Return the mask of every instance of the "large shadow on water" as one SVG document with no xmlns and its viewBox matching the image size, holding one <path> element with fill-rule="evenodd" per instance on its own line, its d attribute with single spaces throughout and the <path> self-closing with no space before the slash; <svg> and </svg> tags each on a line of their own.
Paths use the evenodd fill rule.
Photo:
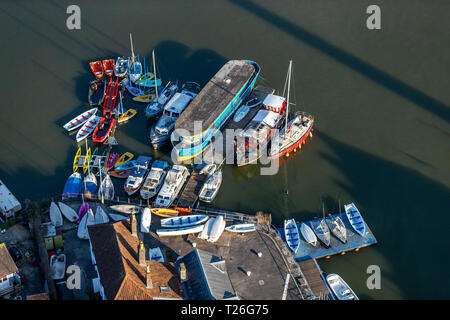
<svg viewBox="0 0 450 320">
<path fill-rule="evenodd" d="M 450 243 L 447 232 L 448 199 L 450 199 L 450 190 L 444 185 L 428 178 L 416 171 L 362 151 L 337 140 L 320 132 L 320 137 L 328 146 L 334 155 L 322 152 L 321 157 L 335 166 L 346 178 L 349 183 L 340 180 L 334 181 L 339 187 L 353 198 L 379 242 L 373 249 L 379 251 L 391 265 L 391 272 L 383 271 L 383 277 L 387 277 L 402 289 L 406 299 L 448 299 L 450 281 L 444 274 L 450 263 L 450 258 L 447 253 Z"/>
</svg>

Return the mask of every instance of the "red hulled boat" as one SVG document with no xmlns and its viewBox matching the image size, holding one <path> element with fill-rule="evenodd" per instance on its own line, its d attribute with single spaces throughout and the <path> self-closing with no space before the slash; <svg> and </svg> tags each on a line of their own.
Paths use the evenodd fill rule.
<svg viewBox="0 0 450 320">
<path fill-rule="evenodd" d="M 104 73 L 104 71 L 103 66 L 101 61 L 94 61 L 96 62 L 91 62 L 89 63 L 91 71 L 92 71 L 95 76 L 95 77 L 99 78 L 99 79 L 103 77 Z"/>
<path fill-rule="evenodd" d="M 107 76 L 112 76 L 114 72 L 115 64 L 115 60 L 113 59 L 107 59 L 103 60 L 103 67 L 104 71 Z"/>
</svg>

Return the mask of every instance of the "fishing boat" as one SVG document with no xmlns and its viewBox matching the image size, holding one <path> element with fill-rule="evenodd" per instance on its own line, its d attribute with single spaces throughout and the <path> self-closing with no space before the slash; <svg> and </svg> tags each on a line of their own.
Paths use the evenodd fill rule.
<svg viewBox="0 0 450 320">
<path fill-rule="evenodd" d="M 163 208 L 151 208 L 151 213 L 165 218 L 170 217 L 175 217 L 179 215 L 180 214 L 179 211 L 173 209 Z"/>
<path fill-rule="evenodd" d="M 208 219 L 204 226 L 203 230 L 197 235 L 197 237 L 204 240 L 208 240 L 211 234 L 212 228 L 216 219 L 217 218 L 211 217 L 213 218 Z"/>
<path fill-rule="evenodd" d="M 119 221 L 123 220 L 128 219 L 128 217 L 121 215 L 117 214 L 109 213 L 110 218 L 114 221 L 116 222 Z"/>
<path fill-rule="evenodd" d="M 345 208 L 346 215 L 352 227 L 359 235 L 364 236 L 365 231 L 365 223 L 359 211 L 353 203 L 350 204 L 344 205 L 344 210 Z"/>
<path fill-rule="evenodd" d="M 88 96 L 88 101 L 90 106 L 97 106 L 101 105 L 105 97 L 106 86 L 104 81 L 102 80 L 97 79 L 90 82 Z"/>
<path fill-rule="evenodd" d="M 160 190 L 162 186 L 167 173 L 170 167 L 168 163 L 164 161 L 160 160 L 155 160 L 152 165 L 151 169 L 145 180 L 140 192 L 141 197 L 146 200 L 151 198 L 155 196 Z"/>
<path fill-rule="evenodd" d="M 135 205 L 122 204 L 120 205 L 115 205 L 108 207 L 112 210 L 120 213 L 129 214 L 133 214 L 131 213 L 138 214 L 140 211 L 140 207 Z"/>
<path fill-rule="evenodd" d="M 106 75 L 111 77 L 113 74 L 115 70 L 115 60 L 113 59 L 106 59 L 102 61 L 103 68 Z"/>
<path fill-rule="evenodd" d="M 339 214 L 334 216 L 328 217 L 325 219 L 328 226 L 330 230 L 336 238 L 338 238 L 341 242 L 345 244 L 347 241 L 347 231 L 345 226 Z"/>
<path fill-rule="evenodd" d="M 331 238 L 330 237 L 330 231 L 325 221 L 325 219 L 321 218 L 310 221 L 310 225 L 311 227 L 314 232 L 319 240 L 327 247 L 331 246 L 330 245 Z"/>
<path fill-rule="evenodd" d="M 189 89 L 190 88 L 184 88 L 181 92 L 177 92 L 167 103 L 164 107 L 164 110 L 162 115 L 155 124 L 154 124 L 149 132 L 149 138 L 152 145 L 156 150 L 165 144 L 170 141 L 170 135 L 174 128 L 175 123 L 185 109 L 192 100 L 197 94 L 196 92 Z"/>
<path fill-rule="evenodd" d="M 338 300 L 359 300 L 359 299 L 350 287 L 339 275 L 335 274 L 328 274 L 326 278 L 328 285 L 335 296 Z"/>
<path fill-rule="evenodd" d="M 131 82 L 134 83 L 141 77 L 142 73 L 142 65 L 136 58 L 134 54 L 134 49 L 133 47 L 132 36 L 130 32 L 130 40 L 132 56 L 129 65 L 128 75 Z"/>
<path fill-rule="evenodd" d="M 292 59 L 289 64 L 288 73 L 287 98 L 287 110 L 285 120 L 285 125 L 279 133 L 273 137 L 269 155 L 269 159 L 274 159 L 286 155 L 300 148 L 303 142 L 304 144 L 308 136 L 312 136 L 312 132 L 314 121 L 313 116 L 305 112 L 297 112 L 294 118 L 289 121 L 290 89 L 290 83 L 292 71 Z"/>
<path fill-rule="evenodd" d="M 141 232 L 145 233 L 149 233 L 150 229 L 151 221 L 151 213 L 150 208 L 146 207 L 147 208 L 144 208 L 141 218 L 141 222 L 140 224 L 141 228 Z"/>
<path fill-rule="evenodd" d="M 197 225 L 186 227 L 180 228 L 166 229 L 168 228 L 162 229 L 157 229 L 156 232 L 159 236 L 176 236 L 189 234 L 198 233 L 202 231 L 204 227 L 203 223 L 202 225 Z"/>
<path fill-rule="evenodd" d="M 62 202 L 58 202 L 58 205 L 61 212 L 64 217 L 71 222 L 75 222 L 78 220 L 78 216 L 75 210 L 69 206 Z"/>
<path fill-rule="evenodd" d="M 101 181 L 98 193 L 98 198 L 101 199 L 108 200 L 112 200 L 114 197 L 114 186 L 109 174 L 106 174 L 103 179 L 103 181 L 101 178 Z M 103 174 L 102 172 L 101 177 Z"/>
<path fill-rule="evenodd" d="M 110 153 L 109 157 L 107 161 L 107 168 L 108 170 L 112 168 L 115 165 L 119 158 L 119 154 L 117 153 Z"/>
<path fill-rule="evenodd" d="M 317 245 L 317 238 L 314 232 L 307 224 L 303 223 L 301 223 L 300 227 L 300 231 L 303 237 L 307 243 L 314 247 Z"/>
<path fill-rule="evenodd" d="M 298 251 L 300 243 L 300 237 L 298 229 L 296 223 L 294 219 L 290 219 L 288 220 L 284 220 L 284 230 L 286 242 L 289 248 L 295 253 Z"/>
<path fill-rule="evenodd" d="M 161 249 L 158 247 L 154 248 L 150 248 L 149 251 L 149 259 L 150 261 L 165 262 L 164 257 L 163 257 Z"/>
<path fill-rule="evenodd" d="M 205 215 L 186 215 L 188 216 L 173 217 L 162 219 L 161 218 L 160 224 L 161 222 L 161 227 L 169 228 L 182 227 L 186 227 L 194 225 L 202 224 L 208 220 L 209 216 Z"/>
<path fill-rule="evenodd" d="M 56 227 L 62 226 L 63 222 L 63 221 L 60 209 L 59 208 L 56 204 L 56 203 L 52 201 L 50 206 L 49 213 L 50 219 L 53 225 Z"/>
<path fill-rule="evenodd" d="M 199 195 L 199 200 L 209 203 L 213 201 L 215 198 L 221 185 L 222 181 L 222 171 L 220 170 L 209 176 L 209 177 L 204 184 L 201 189 Z"/>
<path fill-rule="evenodd" d="M 150 164 L 152 162 L 152 158 L 148 156 L 144 156 L 140 155 L 136 160 L 134 167 L 131 170 L 130 174 L 127 179 L 124 186 L 125 191 L 129 196 L 137 192 L 142 185 L 148 173 Z"/>
<path fill-rule="evenodd" d="M 120 156 L 115 165 L 116 170 L 118 167 L 131 160 L 134 156 L 133 154 L 129 152 L 126 152 Z"/>
<path fill-rule="evenodd" d="M 155 207 L 169 207 L 173 202 L 178 195 L 181 189 L 189 175 L 189 172 L 186 167 L 179 165 L 174 165 L 168 172 L 165 178 L 164 183 L 154 203 Z"/>
<path fill-rule="evenodd" d="M 69 177 L 66 182 L 63 192 L 62 197 L 62 199 L 76 198 L 80 196 L 82 188 L 82 177 L 80 173 L 76 172 L 73 172 Z"/>
<path fill-rule="evenodd" d="M 97 205 L 97 209 L 95 214 L 94 216 L 95 224 L 100 224 L 107 223 L 109 222 L 109 218 L 107 214 L 105 212 L 100 205 Z"/>
<path fill-rule="evenodd" d="M 227 230 L 227 231 L 235 233 L 244 233 L 256 231 L 255 224 L 251 223 L 243 223 L 241 224 L 235 224 L 224 228 Z"/>
<path fill-rule="evenodd" d="M 66 265 L 66 258 L 65 254 L 61 254 L 57 255 L 55 254 L 50 257 L 50 267 L 52 278 L 52 279 L 57 280 L 63 279 L 65 275 Z"/>
<path fill-rule="evenodd" d="M 131 169 L 128 169 L 124 170 L 118 170 L 110 171 L 108 172 L 110 176 L 117 178 L 125 179 L 128 178 L 131 172 Z"/>
<path fill-rule="evenodd" d="M 93 61 L 95 62 L 90 62 L 89 65 L 92 72 L 96 78 L 100 79 L 103 77 L 104 73 L 103 66 L 101 61 Z"/>
<path fill-rule="evenodd" d="M 133 117 L 137 114 L 137 111 L 133 109 L 129 109 L 127 110 L 119 116 L 118 121 L 118 123 L 122 123 L 127 121 Z"/>
<path fill-rule="evenodd" d="M 77 133 L 76 137 L 76 141 L 79 142 L 86 138 L 91 134 L 92 134 L 95 129 L 100 121 L 101 117 L 94 114 L 86 121 Z"/>
<path fill-rule="evenodd" d="M 117 77 L 124 77 L 126 76 L 128 72 L 129 62 L 128 58 L 122 57 L 118 57 L 116 60 L 114 72 L 114 75 Z"/>
<path fill-rule="evenodd" d="M 225 228 L 226 223 L 221 215 L 219 215 L 215 220 L 212 226 L 211 227 L 211 231 L 207 240 L 207 241 L 211 242 L 215 242 L 219 239 L 223 232 Z"/>
<path fill-rule="evenodd" d="M 145 115 L 147 118 L 151 118 L 156 116 L 160 114 L 163 110 L 165 105 L 175 94 L 178 90 L 178 84 L 176 83 L 172 84 L 169 82 L 154 101 L 150 102 L 146 107 L 145 111 Z"/>
<path fill-rule="evenodd" d="M 89 110 L 88 110 L 77 116 L 68 122 L 63 126 L 65 130 L 70 131 L 74 130 L 82 126 L 85 122 L 89 120 L 90 117 L 96 113 L 98 109 L 97 108 L 93 108 Z"/>
<path fill-rule="evenodd" d="M 78 213 L 78 217 L 77 221 L 79 224 L 81 220 L 88 211 L 89 209 L 89 204 L 86 202 L 84 202 L 80 207 Z"/>
<path fill-rule="evenodd" d="M 89 174 L 85 176 L 83 181 L 84 189 L 84 197 L 88 199 L 93 199 L 96 197 L 97 189 L 97 180 L 95 174 L 91 171 Z"/>
</svg>

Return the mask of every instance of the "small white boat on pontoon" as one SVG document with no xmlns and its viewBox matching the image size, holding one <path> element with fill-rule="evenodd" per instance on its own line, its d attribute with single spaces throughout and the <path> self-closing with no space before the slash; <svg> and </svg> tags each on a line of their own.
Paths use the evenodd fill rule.
<svg viewBox="0 0 450 320">
<path fill-rule="evenodd" d="M 209 216 L 205 215 L 187 215 L 185 216 L 181 216 L 162 219 L 161 220 L 161 227 L 171 228 L 180 227 L 186 227 L 194 225 L 202 224 L 208 220 Z"/>
<path fill-rule="evenodd" d="M 359 300 L 359 299 L 350 287 L 339 275 L 335 274 L 329 274 L 326 278 L 328 284 L 335 296 L 338 300 Z"/>
<path fill-rule="evenodd" d="M 151 213 L 150 208 L 146 207 L 147 208 L 144 208 L 141 218 L 141 232 L 145 233 L 149 233 L 150 229 L 151 221 Z"/>
<path fill-rule="evenodd" d="M 359 211 L 353 203 L 350 204 L 344 205 L 344 208 L 348 219 L 351 225 L 356 232 L 362 236 L 364 235 L 365 231 L 365 223 Z"/>
<path fill-rule="evenodd" d="M 66 258 L 65 254 L 61 254 L 57 255 L 52 255 L 50 258 L 50 267 L 51 271 L 52 279 L 56 280 L 63 279 L 65 275 L 66 265 Z"/>
<path fill-rule="evenodd" d="M 236 233 L 245 233 L 255 231 L 255 224 L 251 223 L 243 223 L 241 224 L 236 224 L 226 227 L 225 230 Z"/>
<path fill-rule="evenodd" d="M 345 226 L 341 218 L 340 219 L 340 215 L 335 215 L 337 216 L 332 216 L 325 219 L 331 232 L 332 232 L 335 237 L 345 244 L 347 241 L 347 231 Z"/>
<path fill-rule="evenodd" d="M 307 224 L 303 223 L 301 223 L 300 227 L 300 231 L 303 237 L 307 243 L 313 246 L 316 246 L 318 241 L 316 236 L 313 231 Z"/>
<path fill-rule="evenodd" d="M 314 232 L 319 240 L 327 247 L 331 246 L 330 245 L 331 240 L 330 231 L 327 224 L 326 223 L 324 218 L 320 218 L 310 221 L 310 223 L 311 227 Z"/>
<path fill-rule="evenodd" d="M 165 229 L 157 229 L 156 232 L 159 236 L 174 236 L 183 235 L 202 232 L 201 231 L 203 230 L 204 226 L 203 224 L 200 225 L 196 225 L 188 227 L 181 228 Z"/>
<path fill-rule="evenodd" d="M 50 206 L 49 213 L 50 219 L 53 225 L 56 227 L 62 226 L 63 222 L 63 221 L 60 209 L 59 208 L 56 204 L 56 203 L 52 201 Z"/>
<path fill-rule="evenodd" d="M 71 222 L 76 222 L 78 219 L 78 215 L 76 211 L 74 209 L 62 202 L 59 202 L 58 204 L 62 214 L 63 214 L 65 218 L 66 218 Z"/>
<path fill-rule="evenodd" d="M 284 220 L 284 228 L 285 238 L 289 248 L 295 253 L 298 251 L 300 243 L 300 238 L 298 229 L 296 223 L 294 219 L 290 219 L 288 220 Z"/>
</svg>

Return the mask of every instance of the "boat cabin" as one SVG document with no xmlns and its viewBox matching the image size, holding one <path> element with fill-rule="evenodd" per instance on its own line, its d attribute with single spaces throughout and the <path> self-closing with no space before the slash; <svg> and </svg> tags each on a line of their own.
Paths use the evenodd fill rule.
<svg viewBox="0 0 450 320">
<path fill-rule="evenodd" d="M 283 97 L 277 95 L 269 94 L 265 97 L 265 98 L 263 102 L 263 108 L 268 111 L 271 111 L 277 113 L 282 113 L 286 107 L 286 99 Z"/>
<path fill-rule="evenodd" d="M 20 277 L 18 273 L 19 271 L 6 246 L 5 243 L 1 243 L 0 246 L 0 297 L 6 296 L 11 294 L 20 290 L 21 285 L 21 281 Z"/>
<path fill-rule="evenodd" d="M 193 97 L 187 94 L 177 92 L 169 101 L 165 107 L 164 108 L 163 115 L 175 118 L 178 118 L 193 98 Z"/>
</svg>

